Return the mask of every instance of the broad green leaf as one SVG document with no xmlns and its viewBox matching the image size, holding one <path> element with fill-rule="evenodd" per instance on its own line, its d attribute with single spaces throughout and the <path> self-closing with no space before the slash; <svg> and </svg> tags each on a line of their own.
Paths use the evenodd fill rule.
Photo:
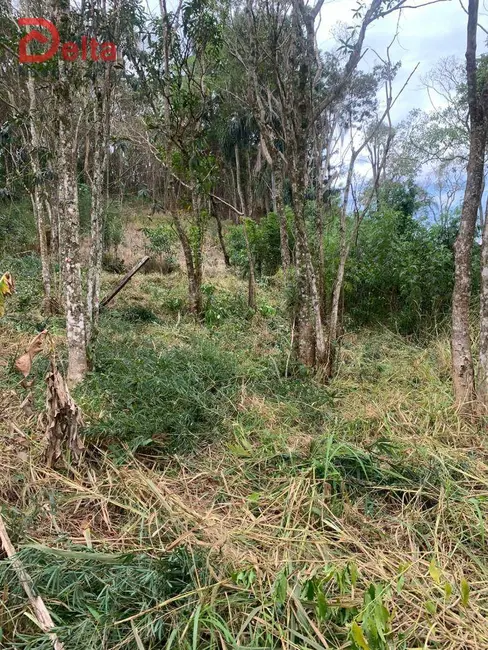
<svg viewBox="0 0 488 650">
<path fill-rule="evenodd" d="M 351 626 L 351 635 L 354 642 L 361 650 L 370 650 L 370 647 L 368 643 L 360 626 L 354 620 Z"/>
</svg>

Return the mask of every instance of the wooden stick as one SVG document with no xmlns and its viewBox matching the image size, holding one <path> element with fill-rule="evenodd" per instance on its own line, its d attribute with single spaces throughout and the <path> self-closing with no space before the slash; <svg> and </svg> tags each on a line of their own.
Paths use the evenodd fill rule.
<svg viewBox="0 0 488 650">
<path fill-rule="evenodd" d="M 100 307 L 105 307 L 120 291 L 130 280 L 147 262 L 151 258 L 148 256 L 146 256 L 140 260 L 124 277 L 112 292 L 101 301 Z"/>
<path fill-rule="evenodd" d="M 35 593 L 35 589 L 31 578 L 25 569 L 17 555 L 14 547 L 11 542 L 3 520 L 0 514 L 0 539 L 4 549 L 12 565 L 28 598 L 41 629 L 48 634 L 53 643 L 54 650 L 64 650 L 64 645 L 55 633 L 51 631 L 55 626 L 50 614 L 41 597 Z"/>
</svg>

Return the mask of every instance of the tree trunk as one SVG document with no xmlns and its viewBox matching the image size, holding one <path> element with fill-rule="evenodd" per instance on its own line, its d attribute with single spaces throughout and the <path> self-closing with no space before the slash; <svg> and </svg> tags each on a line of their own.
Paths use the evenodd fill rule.
<svg viewBox="0 0 488 650">
<path fill-rule="evenodd" d="M 481 253 L 481 275 L 480 298 L 480 324 L 479 363 L 477 379 L 477 395 L 479 403 L 479 410 L 482 415 L 488 415 L 488 217 L 485 215 L 482 238 Z"/>
<path fill-rule="evenodd" d="M 465 194 L 462 209 L 459 232 L 454 247 L 455 271 L 455 278 L 452 301 L 452 368 L 455 405 L 465 412 L 470 412 L 473 408 L 475 397 L 474 372 L 469 327 L 469 312 L 471 292 L 471 266 L 472 250 L 483 176 L 485 143 L 486 137 L 484 124 L 471 129 L 470 148 Z"/>
<path fill-rule="evenodd" d="M 31 155 L 30 157 L 33 176 L 34 188 L 32 194 L 33 207 L 36 220 L 38 235 L 42 277 L 44 293 L 43 306 L 43 311 L 46 315 L 51 313 L 51 287 L 50 256 L 47 241 L 46 230 L 48 225 L 45 210 L 47 197 L 43 196 L 43 191 L 41 187 L 42 179 L 42 172 L 39 157 L 40 140 L 37 121 L 37 108 L 36 93 L 34 81 L 31 71 L 28 69 L 28 75 L 27 86 L 29 97 L 29 123 L 31 139 Z"/>
<path fill-rule="evenodd" d="M 248 306 L 253 312 L 256 308 L 256 292 L 255 269 L 255 264 L 246 224 L 245 217 L 241 219 L 245 241 L 249 267 L 248 280 Z M 252 218 L 252 208 L 250 204 L 252 201 L 248 192 L 247 201 L 242 188 L 241 172 L 240 161 L 240 157 L 238 145 L 236 143 L 235 148 L 236 176 L 236 181 L 237 191 L 240 200 L 241 210 L 247 217 Z M 250 179 L 248 179 L 248 188 L 250 185 Z"/>
<path fill-rule="evenodd" d="M 59 76 L 56 95 L 59 124 L 58 161 L 60 245 L 62 258 L 62 276 L 64 284 L 68 354 L 68 382 L 71 387 L 82 381 L 87 371 L 86 338 L 84 304 L 82 290 L 79 235 L 80 223 L 77 196 L 77 182 L 75 158 L 73 154 L 73 145 L 74 131 L 72 121 L 72 113 L 70 83 L 66 68 L 66 64 L 60 56 L 59 61 Z"/>
<path fill-rule="evenodd" d="M 105 203 L 104 185 L 107 154 L 107 146 L 104 113 L 107 105 L 103 97 L 96 91 L 94 106 L 94 132 L 93 155 L 93 165 L 91 191 L 91 226 L 90 259 L 88 273 L 87 300 L 87 343 L 90 342 L 93 330 L 97 326 L 100 304 L 100 288 L 103 248 L 103 218 Z"/>
<path fill-rule="evenodd" d="M 225 266 L 229 268 L 231 265 L 224 238 L 221 218 L 215 205 L 211 199 L 210 204 L 211 210 L 216 221 L 217 226 L 217 230 L 219 241 L 224 259 Z"/>
<path fill-rule="evenodd" d="M 314 355 L 306 354 L 303 362 L 309 365 L 313 355 L 313 364 L 320 370 L 326 361 L 326 349 L 318 290 L 316 272 L 314 267 L 306 230 L 305 217 L 305 188 L 302 179 L 304 175 L 295 163 L 291 180 L 292 190 L 292 205 L 295 217 L 297 257 L 297 276 L 299 280 L 299 285 L 305 281 L 304 288 L 299 289 L 299 312 L 303 318 L 308 314 L 309 322 L 308 326 L 299 328 L 299 336 L 305 336 L 306 340 L 303 345 L 299 342 L 298 348 L 307 349 L 310 339 L 314 341 L 315 351 Z M 307 332 L 310 327 L 313 332 L 313 337 Z M 307 306 L 303 305 L 302 301 L 307 301 Z"/>
<path fill-rule="evenodd" d="M 277 215 L 279 220 L 281 257 L 284 274 L 287 273 L 291 263 L 287 221 L 283 198 L 283 174 L 281 168 L 278 168 L 272 172 L 273 206 L 273 208 Z"/>
<path fill-rule="evenodd" d="M 189 311 L 197 317 L 201 316 L 203 309 L 203 303 L 201 289 L 202 274 L 201 269 L 201 263 L 199 269 L 198 261 L 194 260 L 194 257 L 190 241 L 179 216 L 176 212 L 173 219 L 183 250 L 187 272 L 189 295 Z"/>
<path fill-rule="evenodd" d="M 466 60 L 468 97 L 470 124 L 470 148 L 465 191 L 461 215 L 459 232 L 454 247 L 455 269 L 455 279 L 452 302 L 452 370 L 455 406 L 468 416 L 473 410 L 475 395 L 474 373 L 469 326 L 469 312 L 471 292 L 471 265 L 472 251 L 475 229 L 482 189 L 486 140 L 486 128 L 481 100 L 478 95 L 476 53 L 476 37 L 478 14 L 478 0 L 469 0 Z"/>
</svg>

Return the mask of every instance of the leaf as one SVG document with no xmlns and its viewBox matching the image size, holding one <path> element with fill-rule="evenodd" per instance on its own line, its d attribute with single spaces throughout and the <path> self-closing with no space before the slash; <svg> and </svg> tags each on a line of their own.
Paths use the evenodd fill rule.
<svg viewBox="0 0 488 650">
<path fill-rule="evenodd" d="M 368 643 L 360 626 L 353 620 L 351 627 L 351 635 L 354 642 L 361 650 L 370 650 L 370 647 Z"/>
<path fill-rule="evenodd" d="M 10 296 L 15 291 L 15 287 L 12 275 L 7 272 L 0 279 L 0 317 L 4 316 L 5 310 L 4 305 L 6 296 Z"/>
<path fill-rule="evenodd" d="M 444 591 L 446 599 L 450 598 L 450 597 L 452 594 L 452 585 L 448 582 L 447 581 L 444 585 Z"/>
<path fill-rule="evenodd" d="M 351 582 L 352 586 L 355 587 L 357 583 L 358 575 L 358 570 L 357 565 L 353 562 L 352 561 L 349 565 L 349 570 Z"/>
<path fill-rule="evenodd" d="M 430 600 L 429 600 L 425 602 L 425 607 L 428 613 L 432 615 L 435 615 L 437 608 L 436 603 Z"/>
<path fill-rule="evenodd" d="M 26 377 L 30 374 L 33 359 L 42 351 L 43 343 L 44 339 L 47 334 L 47 330 L 43 330 L 31 341 L 25 353 L 16 360 L 14 365 L 17 370 Z"/>
<path fill-rule="evenodd" d="M 467 606 L 469 602 L 470 589 L 469 584 L 465 578 L 464 577 L 461 581 L 460 585 L 461 595 L 461 601 L 464 607 L 468 607 Z"/>
<path fill-rule="evenodd" d="M 317 613 L 319 619 L 324 619 L 327 613 L 328 605 L 327 600 L 322 590 L 319 589 L 317 592 Z"/>
<path fill-rule="evenodd" d="M 90 613 L 97 622 L 99 622 L 102 616 L 100 612 L 99 612 L 95 609 L 89 605 L 87 603 L 87 608 Z"/>
<path fill-rule="evenodd" d="M 435 583 L 439 585 L 441 580 L 441 572 L 439 568 L 436 563 L 434 558 L 433 557 L 429 565 L 429 572 L 431 577 Z"/>
<path fill-rule="evenodd" d="M 276 601 L 280 604 L 284 604 L 286 600 L 287 594 L 287 588 L 288 584 L 286 575 L 283 571 L 278 578 L 275 584 L 275 593 Z"/>
<path fill-rule="evenodd" d="M 201 604 L 199 604 L 196 609 L 194 615 L 193 625 L 192 646 L 193 650 L 197 650 L 198 646 L 199 634 L 199 622 L 201 610 Z"/>
</svg>

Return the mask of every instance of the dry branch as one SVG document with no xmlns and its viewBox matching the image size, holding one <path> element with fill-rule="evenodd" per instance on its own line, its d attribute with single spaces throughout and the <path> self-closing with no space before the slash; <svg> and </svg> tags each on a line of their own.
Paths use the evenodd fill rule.
<svg viewBox="0 0 488 650">
<path fill-rule="evenodd" d="M 51 632 L 55 626 L 50 614 L 44 602 L 40 596 L 36 594 L 34 585 L 31 578 L 25 569 L 17 555 L 9 536 L 4 522 L 0 514 L 0 539 L 7 555 L 11 562 L 12 567 L 16 573 L 25 592 L 36 617 L 40 628 L 49 635 L 53 643 L 54 650 L 64 650 L 64 645 L 59 639 L 55 632 Z"/>
<path fill-rule="evenodd" d="M 131 279 L 147 262 L 150 259 L 149 256 L 145 256 L 129 271 L 115 288 L 112 292 L 103 299 L 100 304 L 101 307 L 105 307 L 124 287 Z"/>
</svg>

